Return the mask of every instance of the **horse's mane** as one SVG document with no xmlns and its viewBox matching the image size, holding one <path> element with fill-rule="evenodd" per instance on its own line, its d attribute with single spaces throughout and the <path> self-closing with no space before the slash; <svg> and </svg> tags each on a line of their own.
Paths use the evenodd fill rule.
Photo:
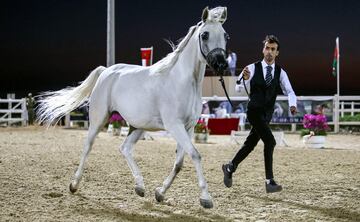
<svg viewBox="0 0 360 222">
<path fill-rule="evenodd" d="M 173 48 L 173 52 L 170 53 L 165 57 L 156 63 L 151 66 L 150 67 L 150 75 L 156 75 L 164 73 L 169 69 L 173 67 L 173 66 L 176 62 L 177 61 L 180 54 L 183 50 L 196 30 L 199 25 L 195 25 L 195 26 L 190 27 L 188 32 L 186 36 L 181 40 L 179 44 L 175 48 L 174 44 L 168 41 L 168 42 L 171 46 Z"/>
</svg>

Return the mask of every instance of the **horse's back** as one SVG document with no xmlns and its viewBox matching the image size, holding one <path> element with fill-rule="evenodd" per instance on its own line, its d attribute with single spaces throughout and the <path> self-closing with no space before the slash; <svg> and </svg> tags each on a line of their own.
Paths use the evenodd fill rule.
<svg viewBox="0 0 360 222">
<path fill-rule="evenodd" d="M 150 76 L 149 67 L 144 67 L 135 65 L 121 64 L 116 64 L 103 71 L 91 96 L 90 106 L 106 106 L 109 112 L 117 111 L 132 125 L 139 128 L 147 128 L 147 127 L 155 129 L 162 128 L 162 123 L 160 119 L 160 115 L 157 105 L 156 98 L 158 98 L 157 92 L 159 89 L 159 78 L 155 76 Z"/>
<path fill-rule="evenodd" d="M 147 67 L 140 66 L 138 65 L 127 64 L 119 63 L 121 64 L 116 64 L 109 67 L 102 73 L 99 79 L 102 80 L 110 77 L 111 76 L 117 76 L 117 77 L 134 73 L 137 73 L 145 70 L 149 68 Z"/>
<path fill-rule="evenodd" d="M 119 79 L 123 76 L 129 75 L 133 73 L 137 73 L 146 70 L 146 67 L 139 66 L 137 65 L 121 64 L 117 64 L 107 68 L 101 73 L 91 94 L 90 100 L 90 104 L 93 103 L 98 103 L 98 100 L 109 100 L 113 92 L 113 88 L 116 83 L 120 81 L 120 82 L 123 80 Z"/>
<path fill-rule="evenodd" d="M 132 77 L 124 79 L 131 79 L 137 76 L 132 74 L 141 73 L 145 74 L 147 67 L 137 65 L 123 64 L 119 63 L 121 64 L 116 64 L 107 68 L 103 71 L 99 77 L 95 87 L 94 86 L 94 90 L 101 91 L 107 91 L 112 88 L 111 86 L 118 81 L 124 81 L 123 78 L 128 75 L 132 75 Z"/>
</svg>

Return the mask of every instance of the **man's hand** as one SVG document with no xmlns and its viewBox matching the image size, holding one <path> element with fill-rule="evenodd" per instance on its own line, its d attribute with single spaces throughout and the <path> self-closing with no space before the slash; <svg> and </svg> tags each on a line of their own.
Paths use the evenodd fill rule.
<svg viewBox="0 0 360 222">
<path fill-rule="evenodd" d="M 248 80 L 250 77 L 250 72 L 248 68 L 249 67 L 245 67 L 242 72 L 243 78 L 244 80 Z"/>
<path fill-rule="evenodd" d="M 291 106 L 290 109 L 291 114 L 294 115 L 297 113 L 297 108 L 295 106 Z"/>
</svg>

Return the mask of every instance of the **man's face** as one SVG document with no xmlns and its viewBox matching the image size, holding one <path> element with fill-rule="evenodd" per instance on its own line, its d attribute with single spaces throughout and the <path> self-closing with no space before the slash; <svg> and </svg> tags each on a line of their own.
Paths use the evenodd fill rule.
<svg viewBox="0 0 360 222">
<path fill-rule="evenodd" d="M 279 54 L 278 47 L 277 43 L 272 43 L 266 42 L 264 45 L 263 52 L 264 58 L 266 62 L 272 64 L 275 60 L 275 59 Z"/>
</svg>

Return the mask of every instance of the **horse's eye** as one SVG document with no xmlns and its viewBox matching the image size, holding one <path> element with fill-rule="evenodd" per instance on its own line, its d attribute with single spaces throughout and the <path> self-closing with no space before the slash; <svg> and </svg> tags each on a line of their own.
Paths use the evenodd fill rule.
<svg viewBox="0 0 360 222">
<path fill-rule="evenodd" d="M 224 37 L 226 41 L 230 40 L 230 37 L 228 33 L 224 33 Z"/>
<path fill-rule="evenodd" d="M 208 40 L 209 38 L 209 32 L 203 32 L 201 35 L 202 40 Z"/>
</svg>

